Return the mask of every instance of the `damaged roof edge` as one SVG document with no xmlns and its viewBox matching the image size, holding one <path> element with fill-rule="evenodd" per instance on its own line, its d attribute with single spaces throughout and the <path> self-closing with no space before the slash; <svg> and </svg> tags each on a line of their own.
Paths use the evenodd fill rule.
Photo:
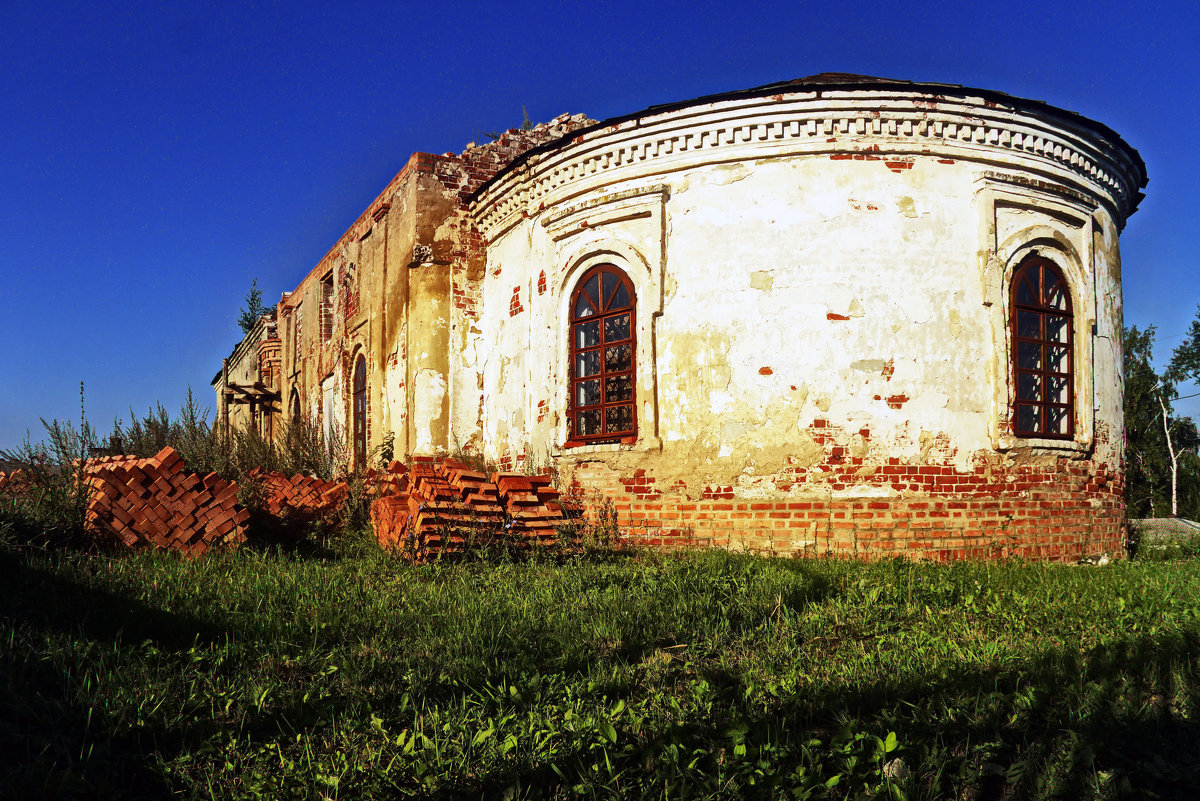
<svg viewBox="0 0 1200 801">
<path fill-rule="evenodd" d="M 1111 128 L 1079 113 L 1063 109 L 1043 101 L 1025 99 L 997 91 L 944 83 L 908 81 L 847 73 L 827 72 L 796 79 L 651 106 L 641 110 L 606 119 L 524 152 L 473 191 L 467 198 L 468 203 L 473 202 L 492 185 L 529 160 L 560 147 L 565 143 L 594 131 L 640 118 L 684 109 L 694 106 L 730 100 L 759 97 L 791 91 L 819 92 L 823 90 L 881 90 L 914 89 L 927 94 L 961 97 L 971 95 L 998 102 L 1018 110 L 1052 114 L 1085 127 L 1124 150 L 1137 171 L 1135 192 L 1147 186 L 1146 166 L 1139 153 Z M 1133 214 L 1137 208 L 1136 200 L 1129 214 Z"/>
</svg>

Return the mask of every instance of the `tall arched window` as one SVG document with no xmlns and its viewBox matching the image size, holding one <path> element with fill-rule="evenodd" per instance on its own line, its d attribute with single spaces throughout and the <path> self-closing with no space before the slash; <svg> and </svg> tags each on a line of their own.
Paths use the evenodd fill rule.
<svg viewBox="0 0 1200 801">
<path fill-rule="evenodd" d="M 635 406 L 636 298 L 633 284 L 623 271 L 610 263 L 591 268 L 579 280 L 570 296 L 570 376 L 568 422 L 568 445 L 635 441 L 637 429 Z"/>
<path fill-rule="evenodd" d="M 353 442 L 355 466 L 360 469 L 364 469 L 366 465 L 367 419 L 367 382 L 365 357 L 360 353 L 356 359 L 353 375 Z"/>
<path fill-rule="evenodd" d="M 290 419 L 293 424 L 298 424 L 301 420 L 301 404 L 298 391 L 293 387 L 290 398 Z"/>
<path fill-rule="evenodd" d="M 1066 280 L 1057 266 L 1045 257 L 1031 256 L 1022 261 L 1014 274 L 1011 293 L 1012 361 L 1016 389 L 1013 414 L 1013 430 L 1018 437 L 1072 438 L 1074 432 L 1073 363 L 1073 329 L 1071 295 Z"/>
</svg>

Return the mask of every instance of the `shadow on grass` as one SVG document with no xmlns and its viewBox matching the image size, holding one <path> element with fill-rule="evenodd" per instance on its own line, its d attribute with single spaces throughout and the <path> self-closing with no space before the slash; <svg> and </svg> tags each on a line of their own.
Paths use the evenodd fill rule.
<svg viewBox="0 0 1200 801">
<path fill-rule="evenodd" d="M 745 722 L 751 744 L 778 743 L 813 736 L 826 740 L 846 727 L 879 735 L 896 731 L 910 765 L 921 770 L 917 797 L 989 799 L 1061 798 L 1200 798 L 1200 721 L 1196 721 L 1200 646 L 1195 630 L 1161 637 L 1129 636 L 1081 653 L 1059 648 L 1012 669 L 979 671 L 977 664 L 957 663 L 933 665 L 918 678 L 857 688 L 821 687 L 784 701 L 768 713 L 737 718 L 740 684 L 726 675 L 712 677 L 722 683 L 728 718 L 715 720 L 700 740 L 720 740 L 722 731 Z"/>
<path fill-rule="evenodd" d="M 163 798 L 171 791 L 154 767 L 155 738 L 144 731 L 106 729 L 107 710 L 83 705 L 87 692 L 79 689 L 90 681 L 98 681 L 88 648 L 98 646 L 110 654 L 122 646 L 150 641 L 166 651 L 185 651 L 197 642 L 223 641 L 229 632 L 193 617 L 166 612 L 121 595 L 87 586 L 34 566 L 37 551 L 23 553 L 0 546 L 0 630 L 8 641 L 0 651 L 0 781 L 6 798 Z"/>
<path fill-rule="evenodd" d="M 801 774 L 821 785 L 834 773 L 858 770 L 864 779 L 881 766 L 848 763 L 849 733 L 898 734 L 901 754 L 914 772 L 907 797 L 972 799 L 1200 797 L 1200 708 L 1200 638 L 1195 630 L 1117 636 L 1083 653 L 1066 648 L 1046 649 L 1040 656 L 990 669 L 968 661 L 931 662 L 916 671 L 855 686 L 843 683 L 809 686 L 764 708 L 760 694 L 712 653 L 675 659 L 663 630 L 688 636 L 687 626 L 656 627 L 653 615 L 643 609 L 624 630 L 621 643 L 601 654 L 540 641 L 534 629 L 510 629 L 511 642 L 488 643 L 488 657 L 457 673 L 453 683 L 430 677 L 418 688 L 422 704 L 457 706 L 486 684 L 542 675 L 598 698 L 657 708 L 636 732 L 620 728 L 617 742 L 585 741 L 559 751 L 553 764 L 519 759 L 454 778 L 438 798 L 501 797 L 511 787 L 528 797 L 568 795 L 575 784 L 598 788 L 596 765 L 607 763 L 614 793 L 635 797 L 712 797 L 769 798 L 795 787 Z M 407 679 L 388 674 L 396 663 L 354 674 L 311 699 L 305 686 L 285 688 L 258 710 L 238 711 L 235 719 L 205 720 L 189 728 L 157 715 L 136 733 L 109 731 L 77 701 L 88 664 L 0 652 L 0 787 L 13 787 L 14 797 L 155 798 L 171 791 L 152 763 L 195 751 L 210 735 L 228 733 L 253 744 L 359 725 L 373 710 L 391 723 L 402 721 Z M 22 632 L 55 633 L 103 642 L 153 642 L 179 660 L 192 645 L 244 638 L 243 646 L 269 648 L 275 640 L 238 620 L 221 625 L 162 610 L 58 576 L 0 548 L 0 626 Z M 784 564 L 807 579 L 776 599 L 779 605 L 799 611 L 831 599 L 841 585 L 799 563 Z M 411 776 L 357 776 L 341 789 L 345 797 L 390 797 L 368 783 L 385 778 L 403 785 Z M 735 631 L 750 630 L 764 618 L 752 609 L 731 622 Z M 703 679 L 703 700 L 668 710 L 667 701 L 694 693 Z M 603 669 L 606 661 L 616 666 L 647 665 L 643 673 Z M 734 731 L 746 753 L 734 755 Z M 618 591 L 625 577 L 607 578 Z M 358 641 L 351 637 L 340 646 L 352 650 Z M 832 797 L 856 797 L 847 788 Z"/>
</svg>

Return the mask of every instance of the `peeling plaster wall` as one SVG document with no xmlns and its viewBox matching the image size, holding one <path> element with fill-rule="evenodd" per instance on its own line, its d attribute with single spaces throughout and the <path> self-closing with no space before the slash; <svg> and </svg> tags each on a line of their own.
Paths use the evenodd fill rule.
<svg viewBox="0 0 1200 801">
<path fill-rule="evenodd" d="M 523 152 L 593 122 L 583 115 L 565 115 L 527 130 L 509 130 L 487 145 L 469 145 L 461 154 L 415 154 L 292 292 L 284 293 L 279 305 L 281 353 L 281 416 L 291 416 L 293 396 L 299 401 L 300 416 L 328 433 L 340 428 L 348 445 L 353 439 L 353 380 L 355 360 L 362 354 L 367 366 L 366 440 L 368 455 L 391 435 L 396 456 L 442 453 L 462 447 L 479 447 L 482 408 L 479 312 L 485 258 L 483 243 L 473 218 L 466 213 L 464 197 Z M 323 332 L 321 323 L 322 283 L 328 276 L 333 282 L 332 320 Z"/>
<path fill-rule="evenodd" d="M 976 242 L 969 170 L 926 161 L 899 177 L 876 162 L 830 162 L 827 158 L 763 163 L 735 182 L 721 185 L 724 166 L 687 172 L 671 193 L 667 249 L 671 292 L 658 327 L 663 449 L 682 442 L 718 484 L 727 484 L 747 466 L 775 473 L 789 456 L 816 461 L 807 433 L 816 418 L 872 426 L 874 436 L 865 456 L 919 458 L 919 435 L 911 421 L 934 433 L 947 432 L 967 452 L 987 445 L 988 398 L 983 385 L 963 380 L 962 365 L 983 365 L 991 348 L 979 301 L 981 293 L 973 262 Z"/>
<path fill-rule="evenodd" d="M 970 97 L 949 100 L 848 93 L 836 103 L 818 94 L 699 105 L 597 128 L 506 173 L 476 197 L 472 209 L 488 242 L 481 335 L 484 452 L 507 466 L 552 461 L 584 491 L 601 490 L 635 521 L 658 521 L 660 539 L 791 551 L 814 548 L 855 553 L 903 552 L 940 558 L 1009 552 L 1068 559 L 1086 549 L 1116 551 L 1120 543 L 1122 451 L 1118 229 L 1138 182 L 1126 164 L 1099 161 L 1108 145 L 1064 121 Z M 625 269 L 637 289 L 637 443 L 563 447 L 568 438 L 566 296 L 586 267 L 606 261 Z M 1008 286 L 1018 261 L 1035 252 L 1059 264 L 1071 286 L 1075 325 L 1075 436 L 1070 440 L 1032 440 L 1013 437 Z"/>
<path fill-rule="evenodd" d="M 655 108 L 604 123 L 567 116 L 456 154 L 416 154 L 279 307 L 282 408 L 290 413 L 293 393 L 305 417 L 351 427 L 353 361 L 362 354 L 368 366 L 367 449 L 392 433 L 397 456 L 473 450 L 513 469 L 555 467 L 583 493 L 602 492 L 650 541 L 777 550 L 955 558 L 1004 552 L 1052 558 L 1120 547 L 1123 455 L 1119 230 L 1137 205 L 1146 176 L 1139 156 L 1106 127 L 1064 111 L 982 90 L 845 76 L 815 78 Z M 634 442 L 568 444 L 568 294 L 587 269 L 607 262 L 625 270 L 637 293 Z M 1014 437 L 1009 286 L 1016 266 L 1031 254 L 1051 259 L 1068 278 L 1074 311 L 1074 435 L 1067 440 Z M 334 279 L 334 316 L 323 336 L 319 312 L 324 277 Z"/>
</svg>

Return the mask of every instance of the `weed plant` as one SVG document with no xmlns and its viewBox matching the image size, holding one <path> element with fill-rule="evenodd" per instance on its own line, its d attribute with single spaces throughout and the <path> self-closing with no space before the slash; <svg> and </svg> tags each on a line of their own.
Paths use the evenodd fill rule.
<svg viewBox="0 0 1200 801">
<path fill-rule="evenodd" d="M 115 454 L 151 457 L 169 445 L 180 453 L 190 470 L 204 474 L 214 471 L 223 478 L 240 481 L 254 468 L 294 475 L 298 473 L 331 480 L 345 471 L 346 451 L 343 435 L 336 428 L 327 437 L 315 422 L 304 419 L 284 422 L 279 436 L 272 441 L 254 429 L 233 429 L 225 436 L 218 425 L 208 423 L 209 409 L 200 405 L 190 390 L 177 416 L 173 419 L 161 404 L 140 417 L 131 411 L 128 426 L 117 420 L 103 450 Z"/>
<path fill-rule="evenodd" d="M 901 798 L 1191 798 L 1200 793 L 1200 735 L 1196 722 L 1200 666 L 1200 579 L 1195 561 L 1123 561 L 1097 568 L 1011 562 L 949 565 L 769 559 L 715 552 L 671 556 L 645 552 L 619 561 L 471 561 L 412 566 L 347 542 L 323 559 L 249 550 L 192 560 L 148 552 L 109 557 L 15 547 L 10 541 L 0 546 L 0 785 L 13 798 Z"/>
<path fill-rule="evenodd" d="M 88 547 L 91 543 L 84 530 L 87 496 L 80 465 L 95 443 L 95 436 L 83 413 L 78 429 L 70 422 L 41 420 L 46 435 L 42 441 L 34 443 L 28 433 L 16 450 L 0 450 L 0 460 L 10 470 L 22 472 L 24 479 L 19 486 L 0 492 L 0 533 L 33 547 Z M 82 411 L 83 387 L 81 383 L 80 397 Z"/>
</svg>

